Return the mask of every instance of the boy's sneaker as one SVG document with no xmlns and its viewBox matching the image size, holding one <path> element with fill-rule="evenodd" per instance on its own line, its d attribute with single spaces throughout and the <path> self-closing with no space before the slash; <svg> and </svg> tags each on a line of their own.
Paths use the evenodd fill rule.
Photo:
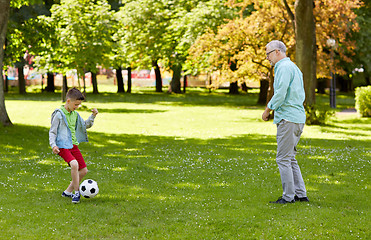
<svg viewBox="0 0 371 240">
<path fill-rule="evenodd" d="M 66 191 L 64 191 L 61 196 L 64 197 L 72 198 L 73 194 L 68 194 L 64 192 Z"/>
<path fill-rule="evenodd" d="M 79 203 L 80 201 L 80 194 L 78 193 L 74 194 L 73 193 L 72 199 L 72 203 Z"/>
</svg>

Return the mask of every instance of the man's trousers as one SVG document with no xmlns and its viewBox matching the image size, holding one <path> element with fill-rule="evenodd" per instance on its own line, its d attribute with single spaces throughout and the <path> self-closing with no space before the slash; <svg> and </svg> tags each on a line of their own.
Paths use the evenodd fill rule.
<svg viewBox="0 0 371 240">
<path fill-rule="evenodd" d="M 283 120 L 277 124 L 277 152 L 276 161 L 278 165 L 282 183 L 283 191 L 283 199 L 287 201 L 292 201 L 296 194 L 299 198 L 306 197 L 306 190 L 299 166 L 295 158 L 296 152 L 297 152 L 296 147 L 299 141 L 304 127 L 304 123 L 294 123 L 284 120 Z"/>
</svg>

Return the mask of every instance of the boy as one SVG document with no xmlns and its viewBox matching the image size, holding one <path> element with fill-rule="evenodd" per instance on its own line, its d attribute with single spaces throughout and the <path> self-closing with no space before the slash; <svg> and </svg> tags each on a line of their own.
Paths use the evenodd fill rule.
<svg viewBox="0 0 371 240">
<path fill-rule="evenodd" d="M 79 108 L 81 102 L 85 99 L 82 93 L 77 88 L 71 88 L 66 95 L 66 103 L 54 111 L 51 117 L 51 127 L 49 133 L 49 142 L 54 154 L 57 154 L 63 158 L 65 162 L 67 162 L 71 168 L 71 176 L 72 180 L 70 184 L 62 194 L 62 197 L 72 197 L 72 203 L 79 203 L 80 201 L 79 184 L 88 171 L 84 160 L 78 146 L 79 142 L 88 142 L 86 129 L 91 127 L 98 112 L 96 108 L 92 109 L 92 114 L 85 122 L 75 110 Z M 72 193 L 74 189 L 75 194 Z"/>
</svg>

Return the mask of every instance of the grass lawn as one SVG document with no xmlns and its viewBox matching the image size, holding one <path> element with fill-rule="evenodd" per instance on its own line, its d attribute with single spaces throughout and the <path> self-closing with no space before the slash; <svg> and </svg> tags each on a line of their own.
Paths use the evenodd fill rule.
<svg viewBox="0 0 371 240">
<path fill-rule="evenodd" d="M 70 180 L 70 170 L 59 156 L 53 155 L 48 144 L 48 133 L 52 111 L 61 105 L 59 94 L 28 94 L 24 96 L 13 94 L 6 94 L 6 107 L 14 127 L 0 127 L 0 239 L 370 239 L 370 201 L 371 119 L 361 118 L 355 113 L 337 114 L 326 126 L 306 126 L 298 148 L 299 152 L 297 157 L 306 185 L 310 202 L 281 205 L 272 205 L 267 202 L 277 199 L 282 193 L 279 173 L 275 160 L 276 144 L 275 140 L 276 126 L 261 120 L 263 106 L 254 106 L 257 99 L 256 93 L 231 96 L 221 93 L 208 93 L 199 91 L 182 95 L 161 94 L 137 90 L 132 94 L 103 93 L 99 95 L 89 94 L 84 106 L 79 112 L 85 120 L 90 114 L 88 109 L 95 107 L 100 111 L 92 128 L 88 130 L 90 143 L 82 143 L 80 147 L 89 169 L 87 177 L 98 181 L 100 193 L 94 199 L 82 199 L 80 204 L 74 205 L 71 201 L 60 196 Z M 339 108 L 354 108 L 354 99 L 350 96 L 338 96 Z M 328 104 L 328 96 L 318 96 L 318 103 Z"/>
</svg>

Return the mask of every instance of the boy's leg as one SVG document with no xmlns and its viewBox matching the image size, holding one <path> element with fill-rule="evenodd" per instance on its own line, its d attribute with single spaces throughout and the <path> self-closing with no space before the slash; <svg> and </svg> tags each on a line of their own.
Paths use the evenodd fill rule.
<svg viewBox="0 0 371 240">
<path fill-rule="evenodd" d="M 84 168 L 79 170 L 79 180 L 81 183 L 82 180 L 86 175 L 88 171 L 87 167 Z"/>
<path fill-rule="evenodd" d="M 86 164 L 82 155 L 77 145 L 73 145 L 73 148 L 71 149 L 71 153 L 74 157 L 76 160 L 78 164 L 79 180 L 79 185 L 80 183 L 87 173 L 88 171 L 86 165 Z"/>
<path fill-rule="evenodd" d="M 71 175 L 72 181 L 70 185 L 72 185 L 72 189 L 76 191 L 79 191 L 79 165 L 77 161 L 78 160 L 74 160 L 70 162 L 71 170 Z"/>
<path fill-rule="evenodd" d="M 78 171 L 79 177 L 79 178 L 78 182 L 80 183 L 87 173 L 88 171 L 86 166 L 85 168 L 81 169 Z M 65 190 L 68 192 L 72 192 L 74 189 L 73 181 L 71 181 L 71 182 L 67 189 Z"/>
<path fill-rule="evenodd" d="M 60 148 L 60 151 L 58 155 L 59 155 L 68 163 L 71 168 L 71 174 L 72 180 L 76 179 L 76 172 L 78 177 L 78 169 L 79 167 L 78 162 L 71 152 L 72 149 L 66 149 Z M 74 186 L 74 185 L 76 181 L 71 181 L 70 185 L 68 187 L 62 194 L 62 196 L 63 196 L 69 197 L 73 195 L 70 195 L 73 191 L 75 187 Z"/>
<path fill-rule="evenodd" d="M 63 196 L 71 196 L 72 198 L 72 202 L 75 203 L 79 203 L 80 201 L 80 197 L 79 188 L 80 182 L 82 179 L 87 173 L 86 163 L 85 162 L 79 149 L 77 145 L 74 145 L 72 149 L 64 150 L 59 155 L 64 158 L 66 162 L 68 162 L 71 168 L 71 176 L 72 180 L 71 182 L 64 193 L 62 195 Z M 73 191 L 74 189 L 76 193 L 72 195 L 68 195 L 68 193 L 65 193 L 66 192 L 72 193 Z"/>
<path fill-rule="evenodd" d="M 72 185 L 74 190 L 75 190 L 75 194 L 72 197 L 72 203 L 79 203 L 80 201 L 79 184 L 79 165 L 77 161 L 78 160 L 74 160 L 70 162 L 71 170 Z"/>
</svg>

